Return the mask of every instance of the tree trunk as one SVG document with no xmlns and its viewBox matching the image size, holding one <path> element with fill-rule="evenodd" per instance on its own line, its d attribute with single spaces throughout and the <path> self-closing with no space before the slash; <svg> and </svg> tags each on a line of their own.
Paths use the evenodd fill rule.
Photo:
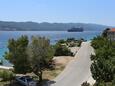
<svg viewBox="0 0 115 86">
<path fill-rule="evenodd" d="M 41 68 L 39 68 L 35 66 L 33 70 L 33 71 L 39 78 L 39 82 L 41 83 L 43 81 L 42 76 L 43 73 Z"/>
<path fill-rule="evenodd" d="M 43 79 L 42 76 L 42 71 L 40 71 L 38 77 L 39 75 L 39 80 L 41 83 Z"/>
</svg>

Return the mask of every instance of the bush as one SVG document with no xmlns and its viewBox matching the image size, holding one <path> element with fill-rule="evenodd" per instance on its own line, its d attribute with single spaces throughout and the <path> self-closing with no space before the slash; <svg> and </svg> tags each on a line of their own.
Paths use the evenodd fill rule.
<svg viewBox="0 0 115 86">
<path fill-rule="evenodd" d="M 73 42 L 72 42 L 68 44 L 68 47 L 73 47 L 77 46 L 77 44 Z"/>
<path fill-rule="evenodd" d="M 115 51 L 114 53 L 115 49 L 115 42 L 113 41 L 109 41 L 107 38 L 99 36 L 95 38 L 94 38 L 91 43 L 92 46 L 95 50 L 95 55 L 91 55 L 91 60 L 93 60 L 93 62 L 91 66 L 91 70 L 93 78 L 96 80 L 96 84 L 93 86 L 115 86 L 114 80 L 115 72 L 115 57 L 114 59 L 115 55 Z"/>
<path fill-rule="evenodd" d="M 92 74 L 93 78 L 97 81 L 99 81 L 103 80 L 105 82 L 111 82 L 113 80 L 114 72 L 113 68 L 114 70 L 114 68 L 110 62 L 111 61 L 107 61 L 103 59 L 100 59 L 98 60 L 93 63 L 92 62 L 91 69 Z"/>
<path fill-rule="evenodd" d="M 90 58 L 92 62 L 93 61 L 96 59 L 96 56 L 91 54 Z"/>
<path fill-rule="evenodd" d="M 76 41 L 75 38 L 69 38 L 68 37 L 67 42 L 71 42 L 74 41 L 75 42 Z"/>
<path fill-rule="evenodd" d="M 13 79 L 14 77 L 14 76 L 13 72 L 5 70 L 1 71 L 0 72 L 0 77 L 2 80 L 3 81 L 8 81 Z"/>
<path fill-rule="evenodd" d="M 67 47 L 67 46 L 59 44 L 56 44 L 55 49 L 55 54 L 53 55 L 58 56 L 73 56 L 73 54 Z"/>
<path fill-rule="evenodd" d="M 83 86 L 90 86 L 90 84 L 86 81 L 87 82 L 84 82 L 80 85 Z"/>
<path fill-rule="evenodd" d="M 78 47 L 80 47 L 83 41 L 84 40 L 78 40 Z"/>
<path fill-rule="evenodd" d="M 92 86 L 115 86 L 115 84 L 114 84 L 110 82 L 109 82 L 99 81 L 101 82 L 97 82 Z"/>
<path fill-rule="evenodd" d="M 67 42 L 66 41 L 62 39 L 57 42 L 62 44 Z"/>
</svg>

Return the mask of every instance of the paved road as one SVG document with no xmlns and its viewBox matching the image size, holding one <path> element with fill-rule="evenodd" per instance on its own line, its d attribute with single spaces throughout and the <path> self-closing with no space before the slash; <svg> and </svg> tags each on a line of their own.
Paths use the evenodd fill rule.
<svg viewBox="0 0 115 86">
<path fill-rule="evenodd" d="M 81 84 L 85 81 L 89 81 L 87 80 L 91 79 L 91 75 L 90 68 L 91 63 L 90 56 L 92 52 L 93 54 L 93 50 L 91 46 L 90 47 L 90 42 L 84 42 L 83 41 L 82 46 L 79 50 L 78 52 L 75 56 L 75 60 L 73 60 L 69 63 L 61 74 L 57 77 L 56 78 L 52 83 L 53 84 L 47 86 L 81 86 Z"/>
</svg>

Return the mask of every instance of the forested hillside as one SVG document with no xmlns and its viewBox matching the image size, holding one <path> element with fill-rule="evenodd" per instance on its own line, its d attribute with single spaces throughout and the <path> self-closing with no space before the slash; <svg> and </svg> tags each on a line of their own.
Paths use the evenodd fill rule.
<svg viewBox="0 0 115 86">
<path fill-rule="evenodd" d="M 8 22 L 0 21 L 0 30 L 6 31 L 10 31 L 8 30 L 13 31 L 17 31 L 15 30 L 24 31 L 66 31 L 71 28 L 74 27 L 78 28 L 81 27 L 86 31 L 100 31 L 108 27 L 109 26 L 100 25 L 96 24 L 92 24 L 80 23 L 51 23 L 45 22 L 41 23 L 31 22 Z"/>
</svg>

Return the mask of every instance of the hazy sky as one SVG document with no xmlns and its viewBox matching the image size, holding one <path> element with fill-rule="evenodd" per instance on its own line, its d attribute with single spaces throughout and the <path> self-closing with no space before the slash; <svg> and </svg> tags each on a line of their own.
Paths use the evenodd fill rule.
<svg viewBox="0 0 115 86">
<path fill-rule="evenodd" d="M 5 21 L 27 21 L 44 22 L 65 22 L 65 23 L 69 22 L 84 23 L 94 23 L 107 25 L 111 25 L 115 26 L 115 0 L 0 0 L 0 20 Z"/>
</svg>

